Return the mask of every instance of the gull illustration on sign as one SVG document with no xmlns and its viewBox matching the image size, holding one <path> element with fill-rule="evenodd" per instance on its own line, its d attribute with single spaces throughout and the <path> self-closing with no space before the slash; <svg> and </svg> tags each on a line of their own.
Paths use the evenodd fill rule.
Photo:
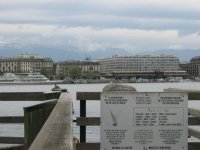
<svg viewBox="0 0 200 150">
<path fill-rule="evenodd" d="M 113 115 L 115 114 L 110 110 L 110 114 L 112 119 L 112 124 L 113 126 L 117 126 L 118 124 L 117 117 L 119 117 L 119 116 L 121 112 L 121 110 L 117 115 Z"/>
</svg>

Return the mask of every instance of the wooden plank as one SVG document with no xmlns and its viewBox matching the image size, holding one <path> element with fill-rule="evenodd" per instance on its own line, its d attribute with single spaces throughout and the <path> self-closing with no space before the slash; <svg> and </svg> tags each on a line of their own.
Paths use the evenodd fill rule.
<svg viewBox="0 0 200 150">
<path fill-rule="evenodd" d="M 45 95 L 45 100 L 54 99 L 59 99 L 61 92 L 62 91 L 55 91 L 57 92 L 52 92 L 46 93 L 48 92 L 44 93 Z"/>
<path fill-rule="evenodd" d="M 100 143 L 77 143 L 76 146 L 76 150 L 100 150 Z"/>
<path fill-rule="evenodd" d="M 193 126 L 196 125 L 200 125 L 200 118 L 198 117 L 188 117 L 188 125 L 192 126 L 193 124 Z"/>
<path fill-rule="evenodd" d="M 77 126 L 83 126 L 87 125 L 90 126 L 99 126 L 100 124 L 100 117 L 77 117 Z"/>
<path fill-rule="evenodd" d="M 195 109 L 191 108 L 188 108 L 188 111 L 189 115 L 197 117 L 200 117 L 200 110 Z"/>
<path fill-rule="evenodd" d="M 76 150 L 100 150 L 100 143 L 77 143 L 76 146 Z M 200 147 L 200 143 L 198 142 L 189 142 L 188 145 L 188 150 L 198 150 Z"/>
<path fill-rule="evenodd" d="M 62 93 L 57 103 L 49 117 L 42 128 L 32 144 L 29 149 L 30 150 L 59 150 L 64 149 L 71 150 L 73 149 L 72 132 L 72 100 L 68 93 L 66 92 L 67 93 Z"/>
<path fill-rule="evenodd" d="M 22 116 L 5 116 L 7 117 L 1 116 L 0 119 L 0 123 L 24 123 L 24 117 Z"/>
<path fill-rule="evenodd" d="M 8 146 L 4 147 L 6 146 L 0 147 L 0 150 L 24 150 L 24 146 L 22 145 L 16 145 L 12 146 Z"/>
<path fill-rule="evenodd" d="M 190 127 L 188 129 L 189 135 L 190 135 L 196 138 L 200 139 L 200 131 Z"/>
<path fill-rule="evenodd" d="M 84 100 L 85 101 L 80 101 L 80 117 L 86 117 L 86 101 Z M 80 142 L 86 142 L 86 126 L 80 126 Z"/>
<path fill-rule="evenodd" d="M 190 92 L 192 93 L 188 93 L 188 100 L 200 100 L 200 92 Z"/>
<path fill-rule="evenodd" d="M 100 98 L 101 92 L 77 92 L 77 96 L 76 99 L 79 100 L 100 100 Z M 175 91 L 169 90 L 163 90 L 166 92 L 184 92 L 188 93 L 188 100 L 200 100 L 200 91 L 183 90 L 173 90 Z"/>
<path fill-rule="evenodd" d="M 0 137 L 0 143 L 7 144 L 24 144 L 24 138 L 22 137 Z"/>
<path fill-rule="evenodd" d="M 188 150 L 198 150 L 200 147 L 200 143 L 198 142 L 191 142 L 189 143 L 188 144 Z"/>
<path fill-rule="evenodd" d="M 57 102 L 57 100 L 50 100 L 42 103 L 27 107 L 24 107 L 24 137 L 25 135 L 24 145 L 25 149 L 28 149 L 41 129 L 49 116 L 54 108 Z"/>
<path fill-rule="evenodd" d="M 62 92 L 51 92 L 47 93 L 39 92 L 3 92 L 1 93 L 0 94 L 0 101 L 42 101 L 52 99 L 58 99 L 61 93 Z"/>
<path fill-rule="evenodd" d="M 41 101 L 45 100 L 45 94 L 42 92 L 8 92 L 6 93 L 0 93 L 0 101 Z"/>
<path fill-rule="evenodd" d="M 100 98 L 101 92 L 77 92 L 76 99 L 79 100 L 100 100 Z"/>
</svg>

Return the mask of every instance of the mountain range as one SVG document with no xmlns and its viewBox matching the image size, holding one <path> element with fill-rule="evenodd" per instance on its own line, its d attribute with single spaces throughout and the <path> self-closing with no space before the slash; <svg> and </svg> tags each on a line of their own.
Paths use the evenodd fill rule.
<svg viewBox="0 0 200 150">
<path fill-rule="evenodd" d="M 73 60 L 84 60 L 85 58 L 89 58 L 92 60 L 96 60 L 99 58 L 106 57 L 110 57 L 114 55 L 159 55 L 163 54 L 168 55 L 173 55 L 177 57 L 182 61 L 188 61 L 192 58 L 196 56 L 200 56 L 200 48 L 199 50 L 189 49 L 176 50 L 170 49 L 165 49 L 148 52 L 136 53 L 131 53 L 126 51 L 126 50 L 115 48 L 108 48 L 104 50 L 102 50 L 88 51 L 88 52 L 77 49 L 79 48 L 73 47 L 66 47 L 59 46 L 61 47 L 56 46 L 40 45 L 35 45 L 27 47 L 29 48 L 23 49 L 15 45 L 1 45 L 0 48 L 0 56 L 4 57 L 17 55 L 22 54 L 39 54 L 45 57 L 49 57 L 53 59 L 54 61 Z"/>
<path fill-rule="evenodd" d="M 156 51 L 143 53 L 143 54 L 158 55 L 163 55 L 161 54 L 168 55 L 173 55 L 177 57 L 178 57 L 181 62 L 189 62 L 191 58 L 195 57 L 196 56 L 200 56 L 200 49 L 196 50 L 198 49 L 184 49 L 178 50 L 168 49 L 164 49 L 162 50 L 158 50 Z"/>
</svg>

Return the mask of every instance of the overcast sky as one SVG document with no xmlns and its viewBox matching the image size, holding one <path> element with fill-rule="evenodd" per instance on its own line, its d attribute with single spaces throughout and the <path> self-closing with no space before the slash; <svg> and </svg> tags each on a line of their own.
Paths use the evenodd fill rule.
<svg viewBox="0 0 200 150">
<path fill-rule="evenodd" d="M 10 43 L 16 43 L 23 46 L 38 44 L 44 45 L 61 46 L 72 46 L 84 51 L 88 51 L 103 50 L 109 48 L 119 48 L 135 53 L 145 51 L 151 51 L 161 49 L 196 49 L 200 48 L 200 0 L 1 0 L 0 5 L 0 45 L 4 45 Z"/>
</svg>

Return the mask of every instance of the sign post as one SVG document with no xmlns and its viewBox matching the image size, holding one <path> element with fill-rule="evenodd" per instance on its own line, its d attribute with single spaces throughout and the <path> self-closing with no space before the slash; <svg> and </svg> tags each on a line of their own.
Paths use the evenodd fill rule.
<svg viewBox="0 0 200 150">
<path fill-rule="evenodd" d="M 135 92 L 133 88 L 125 86 L 113 85 L 105 87 L 101 97 L 101 131 L 100 144 L 101 150 L 188 150 L 188 107 L 187 109 L 188 103 L 187 101 L 188 97 L 186 93 L 158 92 Z"/>
</svg>

